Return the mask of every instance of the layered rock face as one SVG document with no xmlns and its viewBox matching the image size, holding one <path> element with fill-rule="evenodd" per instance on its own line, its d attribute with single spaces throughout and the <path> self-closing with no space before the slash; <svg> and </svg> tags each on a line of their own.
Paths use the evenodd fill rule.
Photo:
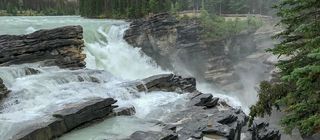
<svg viewBox="0 0 320 140">
<path fill-rule="evenodd" d="M 245 31 L 231 37 L 222 40 L 210 39 L 203 39 L 201 36 L 202 29 L 200 23 L 197 19 L 179 19 L 179 20 L 167 13 L 163 13 L 143 19 L 136 20 L 131 23 L 130 27 L 126 32 L 124 38 L 132 46 L 141 48 L 144 53 L 152 58 L 162 67 L 176 72 L 182 74 L 192 75 L 198 78 L 197 80 L 199 80 L 213 83 L 225 90 L 233 90 L 233 91 L 245 88 L 245 83 L 241 84 L 241 75 L 243 71 L 252 70 L 255 65 L 268 59 L 269 56 L 265 54 L 266 45 L 270 45 L 266 47 L 272 47 L 274 44 L 266 44 L 267 40 L 262 40 L 267 37 L 270 38 L 273 31 L 272 29 L 270 33 L 265 34 L 266 32 L 256 34 L 254 31 Z M 260 72 L 255 72 L 261 75 L 270 71 L 262 69 Z"/>
<path fill-rule="evenodd" d="M 163 56 L 169 56 L 175 50 L 177 39 L 177 32 L 178 32 L 176 27 L 178 23 L 176 19 L 172 17 L 167 14 L 160 14 L 158 15 L 152 16 L 145 20 L 139 19 L 132 22 L 129 29 L 125 33 L 124 39 L 130 44 L 136 47 L 142 48 L 143 52 L 148 55 L 152 57 L 157 63 L 166 68 L 170 68 L 173 66 L 167 62 L 171 59 Z"/>
<path fill-rule="evenodd" d="M 62 68 L 68 68 L 77 69 L 85 66 L 84 58 L 85 60 L 85 55 L 82 53 L 84 45 L 83 36 L 83 30 L 81 26 L 67 26 L 49 30 L 40 30 L 30 34 L 24 35 L 0 35 L 0 66 L 7 66 L 15 64 L 31 63 L 38 62 L 43 62 L 43 65 L 48 66 L 58 66 Z"/>
<path fill-rule="evenodd" d="M 132 22 L 130 27 L 126 32 L 124 38 L 131 46 L 142 48 L 143 52 L 154 59 L 161 67 L 173 70 L 183 74 L 188 73 L 192 73 L 192 75 L 197 76 L 198 80 L 203 80 L 216 83 L 220 87 L 226 89 L 230 89 L 231 86 L 235 87 L 235 81 L 239 79 L 235 72 L 233 65 L 242 57 L 254 51 L 255 45 L 253 41 L 253 34 L 246 32 L 227 39 L 219 40 L 206 40 L 201 37 L 203 30 L 200 25 L 200 21 L 195 19 L 191 20 L 178 20 L 167 13 L 163 13 L 149 17 L 145 19 L 136 20 Z"/>
</svg>

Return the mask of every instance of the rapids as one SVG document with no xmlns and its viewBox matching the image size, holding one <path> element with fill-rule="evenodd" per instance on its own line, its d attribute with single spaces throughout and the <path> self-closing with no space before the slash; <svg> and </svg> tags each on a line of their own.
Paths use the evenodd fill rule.
<svg viewBox="0 0 320 140">
<path fill-rule="evenodd" d="M 0 17 L 0 35 L 5 34 L 24 34 L 33 32 L 40 29 L 48 29 L 68 25 L 81 25 L 84 29 L 84 37 L 86 48 L 84 53 L 87 55 L 86 62 L 87 69 L 73 71 L 61 69 L 57 67 L 40 67 L 36 64 L 28 64 L 6 67 L 0 67 L 0 76 L 4 81 L 5 85 L 12 91 L 0 107 L 0 139 L 5 140 L 11 137 L 34 122 L 44 121 L 49 118 L 50 114 L 59 109 L 65 104 L 84 101 L 91 97 L 112 97 L 119 101 L 117 103 L 120 107 L 133 106 L 136 108 L 136 115 L 131 117 L 119 117 L 108 119 L 103 122 L 81 130 L 73 132 L 61 138 L 61 140 L 66 140 L 81 139 L 86 140 L 90 139 L 98 140 L 107 138 L 114 139 L 123 138 L 138 130 L 160 130 L 159 126 L 155 126 L 155 120 L 165 120 L 165 114 L 169 114 L 177 110 L 183 109 L 186 99 L 185 95 L 179 95 L 175 93 L 165 93 L 161 92 L 145 93 L 139 93 L 133 89 L 120 86 L 123 82 L 142 79 L 152 75 L 166 73 L 170 73 L 163 70 L 156 65 L 153 60 L 141 53 L 140 49 L 128 45 L 122 38 L 125 31 L 128 27 L 130 23 L 119 20 L 109 20 L 87 19 L 75 16 L 63 16 L 61 17 Z M 234 106 L 240 106 L 241 104 L 238 100 L 223 94 L 215 94 L 215 96 L 221 97 Z M 213 93 L 214 89 L 210 89 L 206 84 L 200 84 L 200 91 Z M 26 67 L 35 69 L 39 72 L 31 76 L 26 73 Z M 103 81 L 103 84 L 92 82 L 95 80 Z"/>
</svg>

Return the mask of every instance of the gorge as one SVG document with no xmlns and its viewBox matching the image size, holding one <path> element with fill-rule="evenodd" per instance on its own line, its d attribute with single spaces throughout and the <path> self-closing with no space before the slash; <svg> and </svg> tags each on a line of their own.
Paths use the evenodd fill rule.
<svg viewBox="0 0 320 140">
<path fill-rule="evenodd" d="M 271 63 L 272 56 L 262 53 L 262 50 L 268 47 L 268 40 L 259 42 L 264 45 L 259 45 L 261 47 L 245 48 L 257 45 L 257 42 L 244 42 L 244 40 L 252 41 L 252 38 L 267 32 L 248 33 L 227 41 L 204 41 L 199 38 L 197 23 L 193 21 L 180 22 L 166 14 L 155 15 L 148 19 L 129 23 L 121 20 L 84 19 L 76 16 L 66 17 L 0 17 L 1 34 L 14 34 L 19 36 L 4 35 L 0 36 L 0 139 L 13 139 L 37 140 L 53 139 L 72 140 L 72 139 L 250 139 L 249 136 L 279 139 L 279 132 L 266 127 L 253 129 L 258 132 L 261 129 L 267 128 L 266 133 L 252 133 L 246 130 L 247 115 L 245 113 L 249 105 L 255 101 L 256 94 L 250 95 L 259 80 L 268 78 L 269 74 L 262 70 L 259 73 L 245 73 L 251 61 L 253 67 L 257 62 L 266 67 L 270 67 L 262 62 Z M 244 50 L 237 50 L 235 45 L 244 45 L 244 49 L 255 50 L 250 53 Z M 53 30 L 35 31 L 40 29 L 53 29 Z M 252 76 L 253 80 L 241 81 L 241 79 L 250 79 Z M 238 57 L 231 58 L 236 52 Z M 207 86 L 215 83 L 216 87 Z M 270 72 L 272 68 L 268 68 L 267 72 Z M 23 47 L 17 51 L 16 48 Z M 246 61 L 235 61 L 235 60 L 246 60 Z M 31 33 L 28 35 L 19 35 Z M 196 79 L 187 77 L 196 77 Z"/>
</svg>

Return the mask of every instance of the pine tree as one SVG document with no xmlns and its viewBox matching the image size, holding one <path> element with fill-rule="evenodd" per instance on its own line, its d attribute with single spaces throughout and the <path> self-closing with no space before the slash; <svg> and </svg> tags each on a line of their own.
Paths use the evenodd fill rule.
<svg viewBox="0 0 320 140">
<path fill-rule="evenodd" d="M 156 13 L 158 12 L 158 7 L 157 9 L 158 3 L 158 1 L 156 0 L 149 0 L 149 4 L 150 10 L 151 12 Z"/>
<path fill-rule="evenodd" d="M 250 114 L 251 118 L 258 116 L 262 116 L 266 114 L 271 114 L 273 105 L 286 111 L 286 116 L 282 119 L 282 123 L 288 132 L 297 127 L 303 135 L 310 135 L 319 131 L 320 127 L 320 0 L 281 0 L 279 4 L 275 7 L 278 11 L 278 16 L 282 18 L 280 23 L 285 30 L 274 37 L 282 41 L 273 49 L 268 50 L 277 56 L 287 56 L 289 60 L 280 60 L 276 66 L 282 71 L 278 74 L 281 78 L 280 81 L 275 83 L 267 82 L 261 82 L 260 89 L 259 100 L 256 105 L 252 106 Z"/>
</svg>

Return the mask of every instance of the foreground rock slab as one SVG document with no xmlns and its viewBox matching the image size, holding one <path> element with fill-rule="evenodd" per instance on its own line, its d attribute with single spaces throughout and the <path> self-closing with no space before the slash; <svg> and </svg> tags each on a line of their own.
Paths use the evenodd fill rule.
<svg viewBox="0 0 320 140">
<path fill-rule="evenodd" d="M 113 105 L 117 101 L 111 98 L 104 99 L 102 98 L 94 98 L 96 99 L 91 99 L 86 102 L 78 104 L 72 104 L 68 105 L 63 109 L 53 114 L 54 118 L 46 122 L 40 123 L 41 124 L 36 124 L 24 130 L 16 135 L 12 140 L 51 140 L 55 138 L 59 137 L 68 132 L 80 126 L 95 120 L 103 118 L 113 113 L 113 109 L 117 107 Z"/>
<path fill-rule="evenodd" d="M 40 30 L 30 34 L 24 35 L 0 35 L 0 66 L 7 66 L 15 64 L 31 63 L 43 61 L 43 65 L 50 66 L 58 66 L 62 68 L 71 68 L 75 69 L 84 67 L 85 65 L 84 58 L 85 60 L 85 54 L 82 53 L 84 46 L 83 35 L 83 30 L 81 26 L 67 26 L 48 30 Z"/>
</svg>

